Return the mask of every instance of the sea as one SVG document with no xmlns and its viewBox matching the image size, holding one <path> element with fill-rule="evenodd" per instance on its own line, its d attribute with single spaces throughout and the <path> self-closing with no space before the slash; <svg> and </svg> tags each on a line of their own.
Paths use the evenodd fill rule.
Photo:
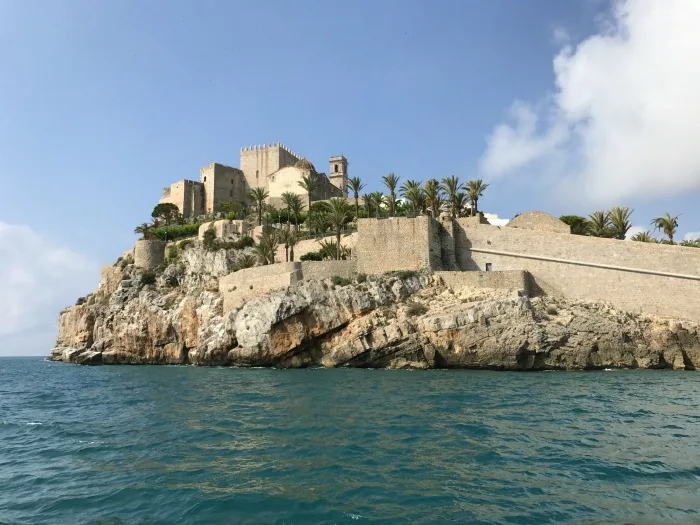
<svg viewBox="0 0 700 525">
<path fill-rule="evenodd" d="M 700 524 L 700 373 L 666 371 L 523 372 L 326 369 L 289 370 L 144 366 L 85 367 L 49 362 L 41 358 L 0 358 L 0 524 L 278 524 L 283 525 L 322 524 Z"/>
</svg>

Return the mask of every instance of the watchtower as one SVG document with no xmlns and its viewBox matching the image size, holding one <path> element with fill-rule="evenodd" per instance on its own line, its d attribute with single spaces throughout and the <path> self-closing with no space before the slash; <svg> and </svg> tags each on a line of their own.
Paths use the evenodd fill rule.
<svg viewBox="0 0 700 525">
<path fill-rule="evenodd" d="M 330 158 L 330 170 L 329 177 L 331 184 L 340 189 L 344 197 L 347 197 L 347 177 L 348 169 L 347 171 L 348 161 L 344 156 L 334 156 Z"/>
</svg>

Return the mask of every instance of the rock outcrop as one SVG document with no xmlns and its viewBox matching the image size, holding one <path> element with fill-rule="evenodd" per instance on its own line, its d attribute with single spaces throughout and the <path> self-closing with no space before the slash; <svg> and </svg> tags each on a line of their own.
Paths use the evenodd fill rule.
<svg viewBox="0 0 700 525">
<path fill-rule="evenodd" d="M 700 366 L 700 329 L 694 324 L 619 311 L 604 304 L 577 302 L 551 297 L 529 298 L 516 291 L 448 288 L 439 277 L 403 272 L 376 277 L 359 276 L 350 284 L 336 285 L 329 281 L 309 281 L 250 300 L 240 308 L 224 314 L 217 279 L 235 269 L 239 254 L 229 251 L 207 252 L 196 242 L 154 278 L 123 259 L 103 273 L 103 282 L 96 292 L 60 313 L 58 338 L 51 359 L 82 364 L 182 364 L 236 366 L 303 367 L 471 368 L 507 370 L 634 368 L 694 369 Z"/>
</svg>

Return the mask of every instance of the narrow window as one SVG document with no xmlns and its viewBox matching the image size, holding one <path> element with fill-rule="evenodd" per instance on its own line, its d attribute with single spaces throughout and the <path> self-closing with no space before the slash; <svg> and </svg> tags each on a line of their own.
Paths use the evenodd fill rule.
<svg viewBox="0 0 700 525">
<path fill-rule="evenodd" d="M 486 263 L 486 271 L 492 271 L 492 263 Z"/>
<path fill-rule="evenodd" d="M 339 167 L 337 163 L 335 166 L 335 173 L 338 173 L 339 169 Z"/>
<path fill-rule="evenodd" d="M 205 175 L 204 177 L 204 181 L 205 183 L 207 179 Z"/>
</svg>

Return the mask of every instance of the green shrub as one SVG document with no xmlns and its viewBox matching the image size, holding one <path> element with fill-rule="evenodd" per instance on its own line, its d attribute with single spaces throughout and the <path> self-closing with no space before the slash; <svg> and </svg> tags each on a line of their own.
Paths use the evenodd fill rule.
<svg viewBox="0 0 700 525">
<path fill-rule="evenodd" d="M 203 245 L 206 250 L 213 250 L 218 248 L 215 229 L 211 226 L 204 232 L 203 237 Z"/>
<path fill-rule="evenodd" d="M 154 272 L 150 271 L 145 271 L 141 276 L 140 281 L 141 285 L 145 285 L 154 284 L 156 281 L 156 275 Z"/>
<path fill-rule="evenodd" d="M 319 252 L 308 252 L 300 257 L 301 262 L 302 261 L 322 261 L 323 259 L 323 255 Z"/>
<path fill-rule="evenodd" d="M 188 246 L 192 244 L 192 239 L 186 239 L 179 242 L 178 246 L 181 251 L 184 251 Z"/>
<path fill-rule="evenodd" d="M 255 244 L 255 242 L 253 238 L 249 236 L 245 236 L 243 237 L 237 241 L 235 241 L 235 245 L 234 248 L 237 249 L 244 249 L 249 247 L 253 247 Z"/>
<path fill-rule="evenodd" d="M 194 223 L 180 224 L 154 228 L 149 233 L 154 237 L 163 240 L 173 240 L 178 238 L 195 236 L 198 234 L 200 223 L 196 222 Z"/>
<path fill-rule="evenodd" d="M 79 297 L 76 302 L 75 304 L 77 305 L 81 305 L 85 303 L 87 301 L 87 297 Z"/>
<path fill-rule="evenodd" d="M 168 247 L 167 259 L 171 260 L 175 260 L 178 256 L 178 250 L 177 246 L 172 245 Z"/>
<path fill-rule="evenodd" d="M 413 317 L 422 315 L 427 313 L 428 309 L 425 305 L 415 302 L 410 302 L 406 312 L 408 316 Z"/>
<path fill-rule="evenodd" d="M 367 275 L 363 273 L 359 273 L 356 277 L 356 282 L 359 283 L 357 284 L 366 282 L 367 279 Z"/>
<path fill-rule="evenodd" d="M 341 276 L 336 275 L 331 278 L 332 285 L 333 284 L 339 286 L 345 286 L 351 283 L 352 282 L 348 279 Z"/>
<path fill-rule="evenodd" d="M 398 270 L 396 271 L 389 272 L 389 275 L 397 277 L 402 280 L 405 280 L 410 278 L 417 277 L 418 274 L 419 273 L 413 270 Z"/>
</svg>

